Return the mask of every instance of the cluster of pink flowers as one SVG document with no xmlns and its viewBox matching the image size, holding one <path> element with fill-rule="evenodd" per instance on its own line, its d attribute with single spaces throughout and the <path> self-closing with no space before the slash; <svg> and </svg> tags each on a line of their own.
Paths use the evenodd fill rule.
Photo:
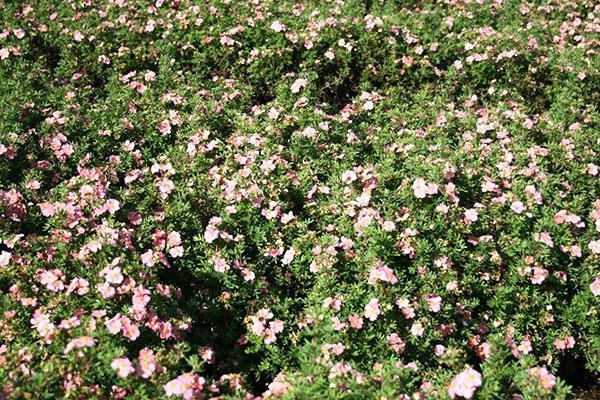
<svg viewBox="0 0 600 400">
<path fill-rule="evenodd" d="M 140 330 L 138 325 L 132 322 L 130 318 L 119 313 L 112 318 L 106 320 L 105 325 L 108 330 L 111 334 L 115 335 L 121 332 L 124 336 L 130 340 L 134 341 L 138 338 L 140 334 Z"/>
<path fill-rule="evenodd" d="M 512 2 L 475 0 L 417 1 L 394 7 L 378 2 L 336 1 L 313 2 L 120 0 L 55 2 L 44 0 L 0 7 L 0 65 L 7 82 L 0 86 L 4 117 L 0 137 L 0 270 L 6 294 L 0 314 L 0 398 L 34 398 L 47 377 L 49 396 L 74 398 L 179 397 L 191 399 L 246 395 L 242 381 L 275 376 L 260 398 L 317 396 L 361 397 L 373 387 L 403 400 L 445 397 L 473 398 L 501 387 L 560 397 L 564 388 L 558 375 L 565 357 L 586 360 L 586 371 L 597 371 L 600 364 L 592 357 L 600 330 L 592 322 L 600 295 L 600 201 L 598 194 L 597 110 L 590 105 L 599 7 L 589 0 Z M 504 364 L 514 373 L 510 380 L 493 376 Z"/>
<path fill-rule="evenodd" d="M 184 256 L 184 248 L 183 248 L 180 234 L 176 231 L 172 231 L 167 235 L 163 230 L 156 230 L 153 234 L 153 248 L 149 249 L 140 256 L 141 262 L 149 267 L 153 267 L 158 260 L 165 266 L 169 267 L 170 263 L 165 255 L 165 250 L 173 258 L 178 258 Z"/>
<path fill-rule="evenodd" d="M 389 283 L 393 285 L 398 282 L 398 280 L 392 269 L 382 264 L 379 264 L 371 270 L 369 275 L 368 282 L 371 285 L 376 285 L 377 282 L 380 281 Z"/>
<path fill-rule="evenodd" d="M 268 386 L 268 391 L 264 394 L 266 398 L 273 396 L 280 397 L 278 396 L 283 396 L 292 388 L 291 384 L 287 381 L 284 373 L 279 373 L 276 377 Z"/>
<path fill-rule="evenodd" d="M 438 193 L 439 187 L 436 183 L 428 183 L 422 178 L 418 178 L 413 181 L 412 187 L 415 197 L 421 199 L 425 198 L 429 196 L 432 196 Z"/>
<path fill-rule="evenodd" d="M 250 322 L 250 330 L 254 335 L 262 338 L 266 344 L 271 344 L 277 341 L 277 334 L 282 332 L 284 328 L 284 322 L 280 320 L 273 320 L 274 314 L 267 309 L 261 309 L 254 315 L 250 316 L 249 320 Z"/>
</svg>

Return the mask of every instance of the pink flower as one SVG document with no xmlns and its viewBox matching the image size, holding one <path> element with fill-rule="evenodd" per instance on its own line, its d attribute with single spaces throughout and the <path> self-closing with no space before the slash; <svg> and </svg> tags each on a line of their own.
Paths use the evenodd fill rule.
<svg viewBox="0 0 600 400">
<path fill-rule="evenodd" d="M 540 233 L 535 233 L 534 236 L 534 240 L 545 244 L 549 247 L 553 247 L 553 242 L 551 237 L 549 233 L 547 232 L 542 232 Z"/>
<path fill-rule="evenodd" d="M 167 135 L 171 133 L 171 125 L 169 121 L 168 120 L 164 120 L 157 125 L 157 128 L 162 135 Z"/>
<path fill-rule="evenodd" d="M 202 348 L 201 348 L 199 352 L 202 359 L 209 364 L 213 364 L 215 361 L 215 353 L 212 347 L 207 346 Z"/>
<path fill-rule="evenodd" d="M 41 211 L 43 216 L 47 217 L 51 217 L 54 216 L 57 210 L 55 205 L 51 203 L 39 203 L 38 205 Z"/>
<path fill-rule="evenodd" d="M 308 80 L 303 78 L 299 78 L 294 81 L 295 82 L 291 85 L 291 89 L 290 87 L 292 93 L 297 93 L 304 87 L 308 84 Z"/>
<path fill-rule="evenodd" d="M 122 331 L 124 336 L 132 341 L 134 341 L 139 337 L 140 333 L 138 326 L 134 324 L 127 320 L 122 329 Z"/>
<path fill-rule="evenodd" d="M 287 224 L 296 218 L 291 210 L 290 212 L 283 214 L 280 219 L 280 222 L 285 225 L 286 224 Z"/>
<path fill-rule="evenodd" d="M 167 243 L 168 247 L 175 247 L 180 245 L 181 243 L 181 238 L 180 234 L 176 231 L 172 231 L 167 237 Z"/>
<path fill-rule="evenodd" d="M 55 292 L 61 291 L 65 288 L 64 284 L 65 276 L 61 271 L 57 269 L 51 270 L 43 270 L 39 273 L 38 278 L 41 284 L 46 286 L 48 290 Z"/>
<path fill-rule="evenodd" d="M 144 73 L 144 80 L 147 81 L 154 81 L 156 76 L 156 73 L 152 71 L 151 71 Z"/>
<path fill-rule="evenodd" d="M 294 248 L 289 248 L 285 253 L 283 258 L 282 260 L 282 264 L 285 265 L 290 265 L 293 260 L 296 254 L 296 252 Z"/>
<path fill-rule="evenodd" d="M 352 328 L 360 330 L 363 326 L 363 321 L 361 317 L 359 315 L 355 314 L 348 318 L 350 325 Z"/>
<path fill-rule="evenodd" d="M 529 354 L 532 350 L 531 342 L 532 341 L 526 339 L 522 340 L 517 348 L 517 350 L 518 350 L 524 354 Z"/>
<path fill-rule="evenodd" d="M 446 350 L 445 346 L 439 344 L 435 346 L 434 351 L 435 355 L 439 357 L 445 354 Z"/>
<path fill-rule="evenodd" d="M 477 387 L 481 386 L 482 382 L 482 375 L 477 371 L 470 368 L 462 372 L 455 377 L 451 382 L 448 392 L 449 396 L 453 399 L 457 396 L 463 397 L 468 399 L 472 397 Z"/>
<path fill-rule="evenodd" d="M 478 214 L 476 210 L 474 209 L 468 209 L 470 210 L 466 210 L 464 214 L 466 219 L 467 223 L 472 223 L 477 221 L 478 219 Z"/>
<path fill-rule="evenodd" d="M 515 213 L 520 214 L 524 211 L 525 211 L 525 208 L 522 202 L 520 201 L 516 201 L 511 204 L 511 208 Z"/>
<path fill-rule="evenodd" d="M 438 192 L 439 188 L 437 184 L 431 183 L 428 184 L 423 178 L 417 178 L 413 183 L 412 188 L 414 194 L 416 198 L 423 198 L 434 195 Z"/>
<path fill-rule="evenodd" d="M 114 335 L 115 334 L 119 333 L 121 331 L 122 327 L 121 315 L 117 314 L 116 316 L 109 320 L 105 321 L 105 325 L 109 332 Z"/>
<path fill-rule="evenodd" d="M 427 195 L 427 184 L 425 180 L 421 178 L 417 178 L 413 183 L 412 187 L 414 194 L 415 198 L 425 198 Z"/>
<path fill-rule="evenodd" d="M 374 298 L 373 297 L 365 307 L 364 314 L 365 318 L 369 319 L 371 321 L 375 321 L 378 317 L 380 314 L 380 305 L 378 299 Z"/>
<path fill-rule="evenodd" d="M 573 348 L 575 345 L 575 341 L 574 337 L 570 336 L 566 336 L 564 340 L 565 340 L 565 348 L 568 349 Z"/>
<path fill-rule="evenodd" d="M 596 241 L 592 241 L 588 244 L 588 248 L 592 251 L 593 254 L 600 254 L 600 240 L 594 240 Z"/>
<path fill-rule="evenodd" d="M 381 225 L 383 230 L 387 232 L 392 232 L 396 230 L 396 226 L 394 222 L 390 221 L 383 221 L 385 222 Z"/>
<path fill-rule="evenodd" d="M 81 296 L 87 294 L 89 291 L 89 283 L 86 279 L 80 278 L 74 278 L 69 285 L 67 289 L 67 294 L 74 292 Z"/>
<path fill-rule="evenodd" d="M 213 225 L 209 224 L 206 229 L 204 234 L 204 238 L 207 243 L 211 243 L 215 241 L 219 236 L 219 230 Z"/>
<path fill-rule="evenodd" d="M 123 282 L 123 276 L 121 273 L 121 268 L 119 267 L 114 267 L 116 268 L 109 269 L 106 274 L 105 278 L 108 283 L 115 284 L 117 285 Z"/>
<path fill-rule="evenodd" d="M 125 378 L 134 371 L 134 369 L 129 359 L 125 357 L 121 357 L 114 359 L 110 365 L 113 370 L 117 371 L 118 377 Z"/>
<path fill-rule="evenodd" d="M 17 39 L 21 39 L 25 36 L 25 32 L 22 28 L 18 28 L 18 29 L 13 30 L 13 33 Z"/>
<path fill-rule="evenodd" d="M 386 266 L 381 264 L 379 264 L 374 268 L 370 271 L 370 275 L 368 281 L 369 284 L 374 285 L 379 281 L 387 282 L 391 284 L 397 284 L 398 280 L 393 271 L 393 270 Z"/>
<path fill-rule="evenodd" d="M 108 210 L 110 214 L 113 214 L 120 209 L 120 202 L 117 200 L 113 199 L 109 199 L 106 203 L 106 210 Z"/>
<path fill-rule="evenodd" d="M 276 32 L 280 32 L 284 30 L 284 26 L 280 21 L 276 20 L 271 24 L 270 28 Z"/>
<path fill-rule="evenodd" d="M 175 186 L 173 182 L 173 181 L 167 178 L 164 178 L 159 181 L 158 180 L 157 186 L 162 195 L 167 195 L 169 194 L 174 190 Z"/>
<path fill-rule="evenodd" d="M 286 394 L 291 388 L 291 384 L 285 380 L 285 376 L 281 372 L 268 386 L 268 392 L 275 396 L 282 396 Z"/>
<path fill-rule="evenodd" d="M 254 272 L 246 268 L 242 268 L 240 272 L 242 276 L 246 282 L 254 280 L 255 278 L 256 277 Z"/>
<path fill-rule="evenodd" d="M 308 138 L 316 138 L 317 136 L 317 132 L 315 128 L 311 127 L 306 127 L 301 133 L 302 136 Z"/>
<path fill-rule="evenodd" d="M 547 270 L 541 267 L 539 267 L 535 266 L 534 268 L 533 266 L 533 275 L 531 278 L 531 282 L 535 284 L 540 284 L 545 280 L 548 275 L 549 274 Z"/>
<path fill-rule="evenodd" d="M 422 324 L 420 323 L 413 323 L 411 327 L 411 334 L 414 336 L 419 337 L 423 336 L 424 332 L 424 328 Z"/>
<path fill-rule="evenodd" d="M 394 351 L 398 354 L 400 354 L 404 352 L 405 348 L 405 342 L 399 337 L 397 333 L 392 333 L 386 337 L 390 345 Z"/>
<path fill-rule="evenodd" d="M 548 390 L 553 388 L 556 383 L 556 377 L 551 373 L 544 367 L 534 367 L 529 369 L 529 373 L 531 377 L 537 379 L 543 388 Z"/>
<path fill-rule="evenodd" d="M 449 209 L 449 207 L 448 206 L 444 204 L 439 204 L 441 205 L 436 206 L 436 211 L 440 213 L 445 215 L 448 213 Z"/>
<path fill-rule="evenodd" d="M 141 255 L 141 262 L 149 267 L 153 267 L 155 263 L 154 252 L 150 249 Z"/>
<path fill-rule="evenodd" d="M 436 295 L 435 295 L 428 297 L 426 300 L 428 304 L 428 309 L 432 312 L 439 312 L 441 308 L 442 300 L 441 296 Z"/>
<path fill-rule="evenodd" d="M 102 298 L 106 299 L 110 298 L 114 296 L 116 292 L 115 288 L 111 286 L 108 282 L 104 282 L 98 286 L 98 290 L 102 296 Z"/>
<path fill-rule="evenodd" d="M 346 170 L 342 175 L 342 181 L 346 184 L 350 184 L 356 180 L 358 178 L 357 177 L 356 173 L 352 170 Z"/>
<path fill-rule="evenodd" d="M 275 107 L 271 107 L 271 108 L 268 113 L 268 117 L 271 119 L 275 120 L 279 117 L 280 113 Z"/>
<path fill-rule="evenodd" d="M 77 348 L 92 347 L 95 343 L 94 339 L 92 337 L 88 336 L 84 336 L 77 338 L 70 341 L 67 345 L 64 351 L 65 354 L 68 354 L 73 348 Z"/>
<path fill-rule="evenodd" d="M 201 391 L 204 387 L 205 379 L 193 373 L 185 373 L 167 383 L 163 387 L 167 397 L 180 396 L 186 399 L 190 399 L 194 397 L 196 393 Z"/>
<path fill-rule="evenodd" d="M 8 265 L 10 261 L 12 255 L 11 253 L 6 251 L 2 251 L 0 254 L 0 267 L 4 267 Z"/>
<path fill-rule="evenodd" d="M 184 251 L 182 246 L 179 246 L 172 248 L 169 250 L 169 254 L 173 257 L 176 258 L 181 257 L 184 255 Z"/>
<path fill-rule="evenodd" d="M 52 343 L 53 338 L 56 331 L 56 327 L 54 323 L 52 323 L 48 314 L 44 313 L 38 309 L 34 311 L 33 317 L 30 321 L 32 325 L 37 331 L 40 336 L 44 338 L 47 344 Z"/>
<path fill-rule="evenodd" d="M 79 31 L 75 31 L 73 34 L 74 40 L 78 42 L 80 42 L 84 40 L 85 36 Z"/>
<path fill-rule="evenodd" d="M 600 275 L 598 275 L 595 279 L 589 286 L 590 289 L 594 296 L 600 296 Z"/>
<path fill-rule="evenodd" d="M 220 257 L 215 256 L 213 259 L 214 269 L 217 272 L 224 273 L 230 269 L 230 267 L 227 263 L 226 260 Z"/>
<path fill-rule="evenodd" d="M 153 351 L 145 348 L 140 350 L 138 358 L 138 365 L 136 369 L 137 375 L 145 379 L 151 377 L 159 368 L 157 359 Z"/>
<path fill-rule="evenodd" d="M 274 320 L 269 323 L 269 329 L 272 333 L 277 334 L 282 332 L 284 328 L 284 322 L 280 320 Z"/>
</svg>

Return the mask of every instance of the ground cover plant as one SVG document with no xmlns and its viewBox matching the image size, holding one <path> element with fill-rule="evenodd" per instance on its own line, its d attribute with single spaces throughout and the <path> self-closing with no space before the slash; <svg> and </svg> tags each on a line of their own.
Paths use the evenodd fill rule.
<svg viewBox="0 0 600 400">
<path fill-rule="evenodd" d="M 7 0 L 0 5 L 0 399 L 261 399 L 535 399 L 600 398 L 600 185 L 599 60 L 600 4 L 587 0 L 395 0 L 152 0 Z"/>
</svg>

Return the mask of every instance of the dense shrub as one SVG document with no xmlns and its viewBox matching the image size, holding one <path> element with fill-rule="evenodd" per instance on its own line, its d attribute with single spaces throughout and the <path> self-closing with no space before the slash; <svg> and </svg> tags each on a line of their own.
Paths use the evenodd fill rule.
<svg viewBox="0 0 600 400">
<path fill-rule="evenodd" d="M 600 191 L 597 156 L 600 150 L 598 41 L 600 6 L 591 1 L 535 0 L 344 1 L 230 0 L 34 0 L 0 2 L 0 305 L 0 398 L 20 399 L 91 398 L 330 398 L 423 399 L 427 398 L 536 399 L 593 398 L 600 373 Z"/>
</svg>

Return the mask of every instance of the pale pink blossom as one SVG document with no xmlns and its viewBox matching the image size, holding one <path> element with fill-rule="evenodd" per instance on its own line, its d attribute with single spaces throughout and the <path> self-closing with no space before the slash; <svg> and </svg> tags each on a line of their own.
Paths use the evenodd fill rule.
<svg viewBox="0 0 600 400">
<path fill-rule="evenodd" d="M 291 89 L 292 93 L 297 93 L 304 87 L 308 84 L 308 80 L 303 78 L 299 78 L 294 81 L 295 82 L 291 85 Z"/>
<path fill-rule="evenodd" d="M 555 386 L 556 382 L 556 377 L 551 373 L 544 367 L 534 367 L 529 369 L 529 375 L 533 378 L 537 379 L 540 384 L 544 389 L 549 390 Z"/>
<path fill-rule="evenodd" d="M 362 329 L 363 325 L 363 320 L 359 315 L 355 314 L 353 315 L 351 315 L 348 319 L 351 327 L 355 329 Z"/>
<path fill-rule="evenodd" d="M 482 383 L 482 377 L 480 373 L 472 368 L 469 368 L 457 375 L 451 382 L 448 392 L 449 396 L 453 399 L 457 396 L 463 397 L 468 399 L 472 397 L 475 391 Z"/>
<path fill-rule="evenodd" d="M 296 252 L 294 248 L 289 248 L 285 253 L 283 258 L 282 260 L 282 264 L 285 265 L 290 265 L 293 260 L 296 254 Z"/>
<path fill-rule="evenodd" d="M 441 296 L 436 295 L 432 295 L 434 296 L 429 296 L 426 300 L 428 304 L 428 309 L 432 312 L 439 312 L 441 308 L 442 300 Z"/>
<path fill-rule="evenodd" d="M 553 241 L 549 233 L 547 232 L 543 232 L 539 233 L 535 233 L 534 236 L 534 240 L 545 244 L 549 247 L 553 247 Z"/>
<path fill-rule="evenodd" d="M 544 269 L 546 268 L 534 266 L 533 269 L 533 274 L 531 278 L 531 282 L 535 284 L 541 284 L 546 278 L 549 275 L 548 270 Z"/>
<path fill-rule="evenodd" d="M 8 265 L 11 259 L 12 254 L 11 253 L 6 251 L 2 251 L 0 254 L 0 267 L 4 267 Z"/>
<path fill-rule="evenodd" d="M 591 291 L 594 296 L 600 296 L 600 275 L 598 275 L 595 279 L 589 286 L 589 287 Z"/>
<path fill-rule="evenodd" d="M 276 20 L 271 24 L 270 28 L 276 32 L 282 32 L 285 28 L 283 24 L 278 20 Z"/>
<path fill-rule="evenodd" d="M 141 262 L 145 265 L 146 265 L 150 267 L 154 266 L 155 262 L 155 257 L 154 252 L 150 249 L 141 255 Z"/>
<path fill-rule="evenodd" d="M 219 231 L 214 225 L 210 224 L 209 224 L 206 229 L 204 234 L 204 238 L 207 243 L 211 243 L 215 241 L 219 236 Z"/>
<path fill-rule="evenodd" d="M 186 399 L 191 399 L 199 392 L 203 389 L 205 383 L 205 379 L 191 372 L 183 374 L 164 385 L 165 394 L 167 397 L 180 396 Z"/>
<path fill-rule="evenodd" d="M 106 273 L 105 278 L 107 282 L 113 284 L 117 284 L 117 285 L 123 282 L 123 276 L 121 273 L 121 268 L 119 267 L 114 267 L 116 268 L 109 269 Z"/>
<path fill-rule="evenodd" d="M 113 370 L 117 371 L 118 377 L 125 378 L 134 371 L 134 369 L 131 362 L 128 358 L 124 357 L 120 357 L 112 361 L 110 365 Z"/>
<path fill-rule="evenodd" d="M 423 336 L 424 332 L 424 328 L 422 324 L 420 323 L 415 323 L 411 325 L 411 334 L 414 336 L 419 337 Z"/>
<path fill-rule="evenodd" d="M 224 273 L 230 269 L 230 267 L 226 261 L 226 260 L 220 257 L 217 256 L 213 258 L 213 260 L 214 270 L 217 272 Z"/>
<path fill-rule="evenodd" d="M 465 214 L 465 219 L 468 223 L 472 223 L 477 221 L 478 219 L 478 214 L 476 210 L 474 209 L 469 209 L 465 211 L 464 216 Z"/>
<path fill-rule="evenodd" d="M 600 254 L 600 240 L 596 240 L 594 241 L 590 241 L 588 245 L 588 247 L 592 252 L 594 254 Z"/>
<path fill-rule="evenodd" d="M 91 347 L 95 344 L 95 340 L 92 337 L 88 336 L 84 336 L 77 338 L 70 341 L 67 345 L 64 351 L 65 354 L 67 354 L 74 348 L 78 348 L 80 349 L 86 347 Z"/>
<path fill-rule="evenodd" d="M 511 210 L 518 214 L 521 214 L 526 209 L 521 201 L 516 201 L 511 204 Z"/>
<path fill-rule="evenodd" d="M 163 135 L 167 135 L 171 133 L 171 125 L 169 121 L 167 120 L 165 120 L 156 125 L 159 132 Z"/>
<path fill-rule="evenodd" d="M 375 321 L 378 317 L 380 314 L 380 305 L 378 299 L 374 298 L 373 297 L 365 307 L 364 312 L 364 316 L 371 321 Z"/>
</svg>

